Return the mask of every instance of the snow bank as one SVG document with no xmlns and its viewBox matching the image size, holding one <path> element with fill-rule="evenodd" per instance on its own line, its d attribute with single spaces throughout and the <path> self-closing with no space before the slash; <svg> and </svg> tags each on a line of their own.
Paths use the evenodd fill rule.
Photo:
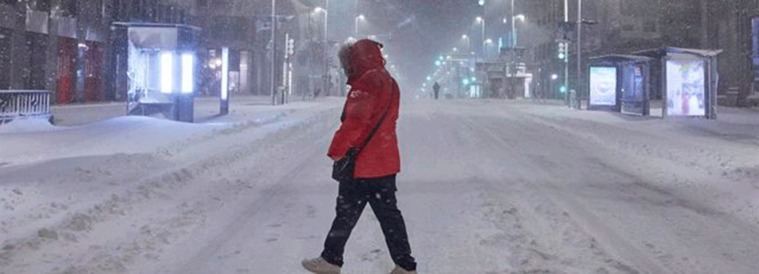
<svg viewBox="0 0 759 274">
<path fill-rule="evenodd" d="M 243 129 L 283 121 L 287 116 L 297 112 L 304 112 L 333 107 L 341 100 L 334 99 L 304 102 L 294 102 L 286 105 L 276 106 L 267 105 L 268 101 L 258 97 L 241 97 L 232 102 L 230 115 L 218 116 L 218 101 L 207 98 L 199 99 L 196 105 L 196 123 L 183 123 L 163 119 L 137 116 L 111 116 L 118 115 L 114 108 L 120 111 L 122 106 L 118 104 L 75 105 L 55 108 L 58 113 L 56 119 L 79 125 L 73 126 L 53 126 L 45 120 L 35 119 L 24 119 L 0 126 L 0 166 L 5 166 L 75 157 L 129 154 L 150 153 L 173 143 L 179 143 L 183 146 L 192 146 L 193 140 L 206 140 L 218 132 Z"/>
<path fill-rule="evenodd" d="M 47 119 L 39 118 L 28 118 L 26 119 L 17 119 L 5 124 L 0 125 L 0 134 L 9 133 L 22 133 L 31 132 L 52 131 L 58 129 L 50 124 Z"/>
<path fill-rule="evenodd" d="M 0 161 L 9 164 L 27 163 L 34 161 L 46 161 L 63 158 L 100 155 L 107 155 L 121 153 L 141 153 L 150 152 L 161 146 L 177 140 L 191 137 L 198 134 L 209 133 L 216 129 L 224 127 L 224 125 L 206 125 L 182 123 L 146 117 L 124 116 L 82 126 L 68 127 L 55 127 L 44 121 L 35 121 L 29 120 L 16 122 L 0 127 Z"/>
</svg>

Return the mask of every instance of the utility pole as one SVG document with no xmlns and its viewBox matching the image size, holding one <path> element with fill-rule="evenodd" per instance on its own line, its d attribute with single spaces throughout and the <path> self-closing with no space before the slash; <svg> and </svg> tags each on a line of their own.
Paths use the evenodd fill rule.
<svg viewBox="0 0 759 274">
<path fill-rule="evenodd" d="M 329 66 L 329 55 L 328 28 L 329 4 L 330 0 L 325 0 L 324 25 L 324 31 L 323 29 L 324 34 L 323 49 L 324 58 L 323 63 L 324 61 L 323 84 L 323 91 L 326 96 L 330 95 Z"/>
<path fill-rule="evenodd" d="M 563 61 L 564 63 L 564 73 L 563 82 L 564 82 L 563 86 L 564 88 L 565 102 L 570 108 L 569 91 L 569 55 L 568 47 L 569 49 L 569 43 L 565 41 L 565 48 L 567 49 L 567 53 Z M 569 23 L 569 0 L 564 0 L 564 22 L 567 26 Z"/>
<path fill-rule="evenodd" d="M 577 15 L 577 48 L 576 46 L 577 54 L 577 82 L 575 86 L 575 94 L 576 108 L 579 109 L 581 108 L 580 97 L 580 87 L 582 83 L 582 27 L 583 23 L 582 16 L 582 0 L 578 0 Z"/>
<path fill-rule="evenodd" d="M 705 49 L 710 48 L 709 39 L 709 4 L 707 0 L 700 0 L 701 16 L 701 48 Z"/>
<path fill-rule="evenodd" d="M 515 0 L 511 0 L 510 12 L 511 24 L 512 39 L 513 47 L 516 48 L 517 42 L 517 38 L 515 22 Z"/>
<path fill-rule="evenodd" d="M 271 79 L 271 93 L 272 105 L 276 105 L 276 95 L 277 91 L 276 80 L 276 45 L 276 35 L 278 20 L 276 14 L 276 0 L 272 0 L 271 3 L 271 56 L 271 65 L 270 69 Z"/>
<path fill-rule="evenodd" d="M 515 79 L 516 73 L 515 75 L 516 65 L 516 48 L 517 44 L 516 37 L 515 14 L 515 0 L 510 0 L 510 12 L 511 34 L 511 39 L 512 43 L 511 47 L 510 56 L 511 61 L 508 69 L 509 89 L 510 89 L 506 97 L 510 99 L 510 95 L 515 93 Z"/>
</svg>

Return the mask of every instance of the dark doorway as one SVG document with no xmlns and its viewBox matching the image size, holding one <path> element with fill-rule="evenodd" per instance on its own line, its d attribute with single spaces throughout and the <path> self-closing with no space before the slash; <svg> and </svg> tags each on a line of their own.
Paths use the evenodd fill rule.
<svg viewBox="0 0 759 274">
<path fill-rule="evenodd" d="M 47 60 L 46 53 L 48 41 L 48 36 L 44 34 L 32 32 L 26 32 L 26 43 L 27 51 L 29 54 L 29 71 L 26 79 L 26 88 L 31 89 L 40 90 L 45 89 L 47 79 L 45 65 L 46 67 Z"/>
</svg>

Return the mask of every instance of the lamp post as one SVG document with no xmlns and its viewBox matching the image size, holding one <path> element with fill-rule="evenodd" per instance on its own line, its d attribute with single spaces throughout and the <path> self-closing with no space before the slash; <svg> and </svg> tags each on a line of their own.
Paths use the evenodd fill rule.
<svg viewBox="0 0 759 274">
<path fill-rule="evenodd" d="M 565 98 L 565 102 L 569 107 L 570 105 L 568 88 L 569 86 L 569 57 L 568 50 L 564 60 L 564 85 L 563 83 Z M 564 0 L 564 22 L 565 24 L 569 24 L 569 9 L 568 4 L 569 4 L 568 0 Z M 566 43 L 566 48 L 568 49 L 569 43 Z"/>
<path fill-rule="evenodd" d="M 322 77 L 323 83 L 322 82 L 323 90 L 325 95 L 330 95 L 329 88 L 329 80 L 328 82 L 329 75 L 328 52 L 329 43 L 328 42 L 328 16 L 329 14 L 327 9 L 329 4 L 329 0 L 325 0 L 325 8 L 316 7 L 314 11 L 318 13 L 322 12 L 324 15 L 323 38 L 323 43 L 322 47 L 323 53 L 323 73 Z"/>
<path fill-rule="evenodd" d="M 577 75 L 575 89 L 575 94 L 576 108 L 579 109 L 581 108 L 580 97 L 579 95 L 580 91 L 580 87 L 582 80 L 582 27 L 583 23 L 582 16 L 582 0 L 578 0 L 577 5 L 577 40 L 576 44 L 577 58 Z"/>
<path fill-rule="evenodd" d="M 516 21 L 518 20 L 521 22 L 525 22 L 526 20 L 526 16 L 523 14 L 519 14 L 512 17 L 512 29 L 513 41 L 515 48 L 517 44 L 517 37 Z"/>
<path fill-rule="evenodd" d="M 278 22 L 276 14 L 276 0 L 271 0 L 271 44 L 272 42 L 271 51 L 271 66 L 270 70 L 271 78 L 271 93 L 272 105 L 276 105 L 276 92 L 277 88 L 276 83 L 276 34 L 277 26 Z"/>
<path fill-rule="evenodd" d="M 466 34 L 463 34 L 461 37 L 462 40 L 466 40 L 465 44 L 467 47 L 466 53 L 467 52 L 471 51 L 471 41 L 470 37 Z"/>
<path fill-rule="evenodd" d="M 484 42 L 484 47 L 483 51 L 485 59 L 486 58 L 488 58 L 488 49 L 490 45 L 493 45 L 493 40 L 489 38 L 486 38 Z"/>
<path fill-rule="evenodd" d="M 517 44 L 517 37 L 516 20 L 518 19 L 523 22 L 526 20 L 526 16 L 522 14 L 515 14 L 515 0 L 510 0 L 510 11 L 511 33 L 512 46 L 511 55 L 511 65 L 509 71 L 510 80 L 511 86 L 511 91 L 514 92 L 516 87 L 514 87 L 515 81 L 514 77 L 517 73 L 516 58 L 517 48 L 516 50 Z"/>
<path fill-rule="evenodd" d="M 358 40 L 359 34 L 359 22 L 365 20 L 365 16 L 363 14 L 359 14 L 361 15 L 356 16 L 354 24 L 354 33 Z"/>
<path fill-rule="evenodd" d="M 328 16 L 328 12 L 326 8 L 318 7 L 317 6 L 314 10 L 315 13 L 323 13 L 324 15 L 323 37 L 324 41 L 327 41 L 327 36 Z"/>
<path fill-rule="evenodd" d="M 510 14 L 511 22 L 512 44 L 512 48 L 515 48 L 516 46 L 516 30 L 514 17 L 515 15 L 515 0 L 511 0 L 510 3 Z"/>
<path fill-rule="evenodd" d="M 583 18 L 582 14 L 583 0 L 578 0 L 577 3 L 577 39 L 576 43 L 577 59 L 577 68 L 576 75 L 575 94 L 577 98 L 576 108 L 581 108 L 580 95 L 580 87 L 584 81 L 583 82 L 582 47 L 582 35 L 583 25 L 586 24 L 591 25 L 598 24 L 598 21 L 594 20 L 587 20 Z M 582 91 L 583 99 L 585 95 L 585 90 Z"/>
<path fill-rule="evenodd" d="M 480 16 L 479 16 L 475 18 L 476 23 L 477 23 L 481 25 L 481 38 L 483 41 L 482 45 L 483 47 L 482 52 L 484 56 L 486 51 L 485 46 L 485 40 L 486 42 L 485 33 L 485 20 Z"/>
</svg>

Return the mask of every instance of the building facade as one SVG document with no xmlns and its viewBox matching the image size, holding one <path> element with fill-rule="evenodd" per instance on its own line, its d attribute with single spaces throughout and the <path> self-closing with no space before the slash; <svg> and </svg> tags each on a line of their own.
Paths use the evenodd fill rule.
<svg viewBox="0 0 759 274">
<path fill-rule="evenodd" d="M 0 89 L 38 89 L 52 91 L 54 103 L 61 104 L 110 100 L 123 100 L 124 96 L 107 87 L 110 50 L 109 51 L 110 25 L 116 21 L 172 22 L 180 23 L 184 21 L 184 11 L 174 6 L 155 1 L 139 0 L 2 0 L 0 4 L 0 69 Z"/>
<path fill-rule="evenodd" d="M 675 0 L 608 0 L 606 1 L 583 1 L 582 50 L 583 64 L 587 64 L 588 58 L 608 54 L 628 54 L 636 51 L 666 46 L 692 48 L 708 47 L 705 43 L 710 40 L 708 31 L 709 1 Z M 538 35 L 543 39 L 532 44 L 532 70 L 537 72 L 536 79 L 536 89 L 549 97 L 560 98 L 565 96 L 561 88 L 564 84 L 564 80 L 567 76 L 568 89 L 577 89 L 581 95 L 586 88 L 585 76 L 582 70 L 578 83 L 577 70 L 577 0 L 568 0 L 568 20 L 570 24 L 562 26 L 565 13 L 564 0 L 535 0 L 524 6 L 529 18 L 533 18 L 534 29 L 540 33 L 550 33 L 550 35 Z M 564 71 L 565 61 L 559 58 L 559 40 L 567 41 L 568 72 Z M 661 94 L 655 90 L 652 95 L 655 99 Z"/>
<path fill-rule="evenodd" d="M 708 2 L 707 27 L 705 33 L 704 43 L 706 47 L 723 49 L 724 51 L 720 57 L 719 67 L 720 77 L 720 91 L 724 94 L 728 91 L 736 92 L 738 96 L 736 104 L 742 105 L 759 103 L 759 97 L 757 93 L 759 89 L 759 0 L 716 0 Z"/>
<path fill-rule="evenodd" d="M 278 38 L 273 49 L 270 37 L 272 21 L 270 1 L 224 0 L 0 0 L 0 83 L 0 89 L 39 89 L 52 91 L 55 104 L 62 104 L 125 100 L 126 92 L 117 88 L 112 75 L 116 74 L 114 63 L 119 54 L 112 51 L 111 26 L 114 22 L 135 22 L 185 24 L 197 26 L 202 29 L 201 47 L 198 53 L 199 60 L 203 62 L 198 93 L 210 95 L 218 94 L 220 69 L 212 64 L 219 58 L 222 46 L 230 48 L 230 87 L 234 92 L 258 94 L 269 94 L 271 89 L 271 51 L 276 50 L 275 82 L 282 82 L 281 65 L 284 61 L 285 33 L 296 40 L 299 47 L 308 46 L 303 34 L 310 28 L 307 16 L 316 4 L 298 0 L 277 1 Z"/>
</svg>

